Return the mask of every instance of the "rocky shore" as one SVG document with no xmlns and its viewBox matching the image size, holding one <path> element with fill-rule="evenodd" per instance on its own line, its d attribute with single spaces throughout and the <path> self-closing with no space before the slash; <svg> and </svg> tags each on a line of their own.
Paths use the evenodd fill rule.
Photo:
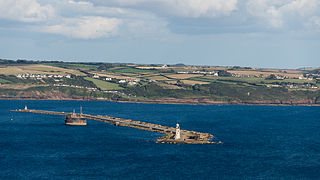
<svg viewBox="0 0 320 180">
<path fill-rule="evenodd" d="M 97 98 L 93 97 L 73 96 L 29 96 L 31 97 L 25 96 L 18 97 L 12 96 L 0 96 L 0 100 L 63 100 L 86 101 L 108 101 L 112 102 L 131 103 L 139 103 L 162 104 L 175 104 L 198 105 L 262 105 L 285 106 L 320 106 L 320 103 L 311 100 L 291 101 L 278 101 L 280 100 L 272 101 L 216 101 L 209 99 L 176 99 L 172 98 L 154 99 L 134 99 L 112 98 Z"/>
</svg>

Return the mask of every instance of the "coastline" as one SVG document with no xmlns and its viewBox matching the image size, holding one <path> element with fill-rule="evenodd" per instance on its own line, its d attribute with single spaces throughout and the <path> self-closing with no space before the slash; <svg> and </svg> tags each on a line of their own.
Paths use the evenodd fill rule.
<svg viewBox="0 0 320 180">
<path fill-rule="evenodd" d="M 155 104 L 169 104 L 192 105 L 246 105 L 269 106 L 320 106 L 320 104 L 312 103 L 309 101 L 292 101 L 288 102 L 268 101 L 261 101 L 247 102 L 229 101 L 231 102 L 223 101 L 215 101 L 208 99 L 203 100 L 199 101 L 198 99 L 116 99 L 104 98 L 82 97 L 74 97 L 52 98 L 37 98 L 27 97 L 23 98 L 19 97 L 0 97 L 0 100 L 41 100 L 64 101 L 107 101 L 111 102 L 128 103 L 132 103 Z"/>
</svg>

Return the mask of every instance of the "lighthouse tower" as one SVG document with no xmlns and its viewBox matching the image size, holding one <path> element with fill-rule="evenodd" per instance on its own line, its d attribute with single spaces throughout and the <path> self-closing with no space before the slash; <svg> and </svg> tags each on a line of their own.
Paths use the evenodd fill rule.
<svg viewBox="0 0 320 180">
<path fill-rule="evenodd" d="M 175 139 L 178 140 L 181 138 L 180 133 L 180 127 L 178 123 L 176 125 L 176 130 Z"/>
</svg>

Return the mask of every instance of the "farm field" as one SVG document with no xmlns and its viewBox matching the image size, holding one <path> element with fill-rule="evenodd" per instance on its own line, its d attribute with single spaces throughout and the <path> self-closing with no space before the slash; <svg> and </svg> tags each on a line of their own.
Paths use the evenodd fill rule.
<svg viewBox="0 0 320 180">
<path fill-rule="evenodd" d="M 199 81 L 191 80 L 180 80 L 185 84 L 189 85 L 202 84 L 200 85 L 206 84 L 210 84 L 210 82 Z"/>
<path fill-rule="evenodd" d="M 187 79 L 195 77 L 200 77 L 204 75 L 194 74 L 168 74 L 170 75 L 165 75 L 168 77 L 174 79 Z"/>
<path fill-rule="evenodd" d="M 95 71 L 96 72 L 91 72 L 89 73 L 96 74 L 99 76 L 104 77 L 108 77 L 116 79 L 132 79 L 135 77 L 128 76 L 124 76 L 120 74 L 108 73 L 103 72 L 99 72 Z"/>
<path fill-rule="evenodd" d="M 114 72 L 123 73 L 136 73 L 134 74 L 142 73 L 147 73 L 156 71 L 154 70 L 148 70 L 140 69 L 129 67 L 119 67 L 115 68 L 111 68 L 110 71 Z"/>
<path fill-rule="evenodd" d="M 8 83 L 11 82 L 5 79 L 0 78 L 0 83 Z"/>
<path fill-rule="evenodd" d="M 0 74 L 7 75 L 27 74 L 49 74 L 56 75 L 61 74 L 65 75 L 68 74 L 81 75 L 85 75 L 85 74 L 80 72 L 80 71 L 72 69 L 68 69 L 57 67 L 39 64 L 35 64 L 37 65 L 32 65 L 14 66 L 0 66 Z"/>
<path fill-rule="evenodd" d="M 152 80 L 162 81 L 171 80 L 167 78 L 168 77 L 162 76 L 146 76 L 148 77 L 145 76 L 144 78 Z"/>
<path fill-rule="evenodd" d="M 49 64 L 45 64 L 45 65 L 58 67 L 65 68 L 76 69 L 91 70 L 95 70 L 100 66 L 96 65 L 82 64 L 70 63 L 66 64 L 68 63 L 51 63 Z"/>
<path fill-rule="evenodd" d="M 38 63 L 40 62 L 22 64 L 11 62 L 8 65 L 2 63 L 0 67 L 0 97 L 5 97 L 10 90 L 14 90 L 13 94 L 19 95 L 25 92 L 34 98 L 40 95 L 51 95 L 57 98 L 60 93 L 63 99 L 69 96 L 91 97 L 99 98 L 132 99 L 184 99 L 193 98 L 206 99 L 210 101 L 230 101 L 235 102 L 248 101 L 255 101 L 259 100 L 264 101 L 280 102 L 287 101 L 312 102 L 320 100 L 320 68 L 309 71 L 305 69 L 288 70 L 280 69 L 259 69 L 244 67 L 190 66 L 163 67 L 159 66 L 109 63 L 105 64 L 101 63 L 65 63 L 61 62 L 57 63 Z M 17 74 L 36 74 L 37 76 L 22 76 Z M 59 76 L 46 76 L 42 77 L 41 74 L 52 75 L 61 75 Z"/>
<path fill-rule="evenodd" d="M 102 90 L 120 90 L 124 88 L 120 87 L 119 86 L 119 85 L 115 83 L 112 83 L 104 81 L 101 80 L 88 77 L 85 77 L 86 80 L 93 82 L 96 86 Z"/>
<path fill-rule="evenodd" d="M 0 89 L 12 89 L 19 90 L 23 90 L 36 87 L 46 87 L 50 85 L 41 85 L 37 84 L 39 85 L 31 84 L 4 84 L 0 86 Z"/>
<path fill-rule="evenodd" d="M 268 70 L 269 71 L 263 70 L 230 70 L 227 72 L 235 74 L 243 75 L 247 76 L 248 75 L 253 76 L 257 76 L 261 75 L 266 76 L 270 76 L 272 74 L 284 76 L 295 78 L 298 78 L 303 76 L 303 74 L 299 73 L 284 73 L 283 71 L 275 70 L 272 71 Z M 298 72 L 300 71 L 295 71 Z"/>
<path fill-rule="evenodd" d="M 269 83 L 273 83 L 277 82 L 279 83 L 283 82 L 292 83 L 314 83 L 317 81 L 313 80 L 295 79 L 290 79 L 276 80 L 272 80 L 263 78 L 251 77 L 222 77 L 204 76 L 206 77 L 196 78 L 192 78 L 192 80 L 206 81 L 207 80 L 211 81 L 214 80 L 225 80 L 236 81 L 252 83 L 262 83 L 260 82 Z"/>
</svg>

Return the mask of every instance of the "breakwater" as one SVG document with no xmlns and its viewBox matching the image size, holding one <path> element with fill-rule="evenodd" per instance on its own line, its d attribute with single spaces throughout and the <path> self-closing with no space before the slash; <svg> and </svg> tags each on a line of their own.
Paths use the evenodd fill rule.
<svg viewBox="0 0 320 180">
<path fill-rule="evenodd" d="M 66 125 L 87 125 L 86 121 L 87 119 L 91 120 L 100 121 L 112 124 L 116 126 L 122 126 L 134 128 L 149 131 L 161 133 L 165 135 L 157 139 L 156 143 L 172 143 L 177 144 L 175 143 L 198 144 L 209 144 L 222 143 L 220 142 L 215 142 L 211 140 L 215 137 L 209 133 L 204 133 L 193 131 L 185 130 L 178 128 L 170 127 L 146 122 L 136 121 L 129 119 L 118 118 L 109 116 L 95 115 L 86 114 L 80 113 L 71 113 L 50 111 L 40 110 L 34 110 L 25 108 L 26 109 L 10 110 L 16 112 L 22 112 L 42 114 L 48 114 L 55 115 L 66 116 Z M 179 131 L 179 135 L 177 137 L 177 131 Z"/>
</svg>

